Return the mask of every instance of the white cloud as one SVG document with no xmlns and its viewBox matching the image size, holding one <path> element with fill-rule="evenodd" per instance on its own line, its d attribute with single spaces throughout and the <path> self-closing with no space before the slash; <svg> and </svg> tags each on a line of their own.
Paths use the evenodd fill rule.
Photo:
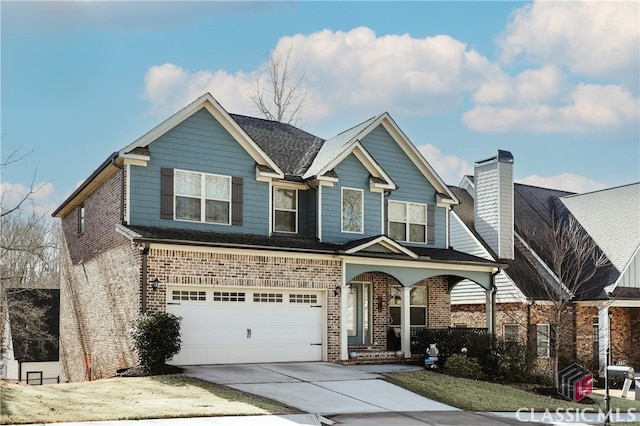
<svg viewBox="0 0 640 426">
<path fill-rule="evenodd" d="M 513 78 L 502 72 L 493 75 L 479 86 L 481 87 L 473 94 L 473 100 L 477 103 L 481 104 L 510 103 L 521 104 L 542 102 L 551 100 L 557 97 L 565 84 L 564 80 L 564 76 L 558 68 L 552 65 L 547 65 L 539 69 L 526 70 Z"/>
<path fill-rule="evenodd" d="M 290 61 L 297 71 L 304 74 L 307 93 L 307 100 L 303 114 L 305 120 L 316 121 L 326 116 L 358 111 L 359 117 L 392 109 L 395 114 L 419 115 L 444 112 L 461 103 L 464 93 L 477 89 L 485 74 L 496 71 L 496 66 L 460 41 L 444 35 L 417 39 L 406 34 L 378 36 L 370 28 L 360 27 L 346 32 L 325 30 L 306 35 L 298 34 L 280 39 L 275 49 L 285 51 L 293 45 Z M 245 94 L 251 89 L 251 73 L 230 73 L 224 70 L 191 72 L 173 64 L 150 67 L 145 77 L 145 95 L 151 103 L 153 112 L 159 114 L 171 113 L 208 90 L 230 112 L 250 113 L 252 109 Z"/>
<path fill-rule="evenodd" d="M 145 75 L 145 98 L 150 101 L 153 115 L 165 116 L 174 113 L 206 92 L 211 92 L 228 112 L 248 113 L 247 94 L 251 87 L 251 77 L 243 73 L 230 74 L 225 71 L 221 70 L 215 72 L 203 71 L 193 73 L 169 62 L 165 64 L 151 67 Z"/>
<path fill-rule="evenodd" d="M 562 173 L 558 175 L 545 177 L 534 175 L 529 176 L 522 179 L 515 180 L 520 183 L 547 188 L 561 190 L 578 193 L 588 192 L 603 189 L 608 187 L 604 184 L 585 177 L 569 173 Z"/>
<path fill-rule="evenodd" d="M 516 10 L 498 42 L 502 55 L 502 59 L 508 62 L 521 55 L 530 60 L 543 63 L 553 63 L 566 67 L 573 72 L 589 76 L 618 75 L 631 72 L 637 81 L 639 56 L 638 41 L 640 37 L 640 4 L 636 1 L 536 1 Z"/>
<path fill-rule="evenodd" d="M 597 131 L 615 128 L 638 119 L 639 109 L 639 100 L 621 86 L 609 85 L 580 84 L 567 95 L 567 99 L 561 101 L 559 105 L 554 103 L 520 102 L 510 103 L 500 106 L 479 105 L 463 114 L 463 122 L 471 129 L 479 132 L 498 133 L 516 130 L 538 133 L 560 132 L 565 133 L 581 133 Z M 489 95 L 484 94 L 482 98 L 489 99 Z"/>
<path fill-rule="evenodd" d="M 466 161 L 452 155 L 448 155 L 444 153 L 437 147 L 431 144 L 428 144 L 417 147 L 420 152 L 443 180 L 448 184 L 457 185 L 464 175 L 473 175 L 473 166 Z"/>
<path fill-rule="evenodd" d="M 61 202 L 61 196 L 57 193 L 53 184 L 49 182 L 43 183 L 34 183 L 33 186 L 28 186 L 22 183 L 1 182 L 0 185 L 0 197 L 3 211 L 16 207 L 26 196 L 27 200 L 20 206 L 20 212 L 27 214 L 36 213 L 34 214 L 49 216 Z M 34 193 L 29 194 L 30 190 Z"/>
</svg>

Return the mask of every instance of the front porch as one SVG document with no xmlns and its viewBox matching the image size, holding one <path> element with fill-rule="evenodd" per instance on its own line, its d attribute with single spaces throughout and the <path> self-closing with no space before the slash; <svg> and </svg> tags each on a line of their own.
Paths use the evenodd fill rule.
<svg viewBox="0 0 640 426">
<path fill-rule="evenodd" d="M 470 279 L 485 289 L 487 296 L 487 329 L 492 333 L 494 321 L 495 297 L 493 274 L 496 269 L 495 264 L 470 266 L 452 265 L 450 269 L 428 268 L 421 262 L 412 262 L 411 267 L 395 265 L 345 264 L 345 284 L 339 289 L 340 309 L 340 333 L 341 341 L 339 362 L 343 364 L 357 364 L 397 362 L 406 362 L 415 356 L 423 356 L 412 343 L 413 330 L 424 329 L 447 329 L 451 323 L 450 290 L 461 280 Z"/>
</svg>

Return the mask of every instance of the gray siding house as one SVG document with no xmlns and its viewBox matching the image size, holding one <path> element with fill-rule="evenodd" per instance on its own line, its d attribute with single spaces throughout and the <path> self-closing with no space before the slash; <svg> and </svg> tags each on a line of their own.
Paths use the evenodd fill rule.
<svg viewBox="0 0 640 426">
<path fill-rule="evenodd" d="M 448 212 L 458 200 L 386 112 L 325 140 L 287 124 L 227 113 L 208 92 L 111 156 L 53 213 L 62 221 L 64 236 L 61 287 L 61 366 L 63 381 L 112 376 L 118 370 L 138 363 L 129 345 L 128 330 L 133 319 L 142 312 L 171 312 L 181 317 L 182 349 L 171 362 L 179 365 L 298 361 L 352 362 L 356 352 L 359 362 L 411 356 L 410 334 L 413 327 L 448 327 L 450 323 L 450 291 L 460 280 L 470 280 L 487 295 L 488 328 L 492 328 L 493 274 L 501 267 L 496 262 L 448 248 Z"/>
</svg>

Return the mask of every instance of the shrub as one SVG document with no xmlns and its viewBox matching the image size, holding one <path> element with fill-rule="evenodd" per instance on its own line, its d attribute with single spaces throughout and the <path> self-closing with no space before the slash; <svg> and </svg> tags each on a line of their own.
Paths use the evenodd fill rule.
<svg viewBox="0 0 640 426">
<path fill-rule="evenodd" d="M 496 350 L 498 354 L 498 368 L 493 378 L 509 382 L 530 382 L 536 366 L 535 360 L 536 356 L 535 348 L 517 341 L 505 341 L 501 339 L 497 341 Z"/>
<path fill-rule="evenodd" d="M 453 354 L 447 358 L 444 367 L 447 373 L 458 376 L 478 380 L 484 378 L 484 375 L 478 359 L 459 354 Z"/>
<path fill-rule="evenodd" d="M 157 313 L 153 314 L 145 313 L 136 318 L 133 323 L 133 327 L 130 332 L 136 352 L 137 351 L 141 364 L 146 372 L 152 374 L 161 370 L 165 363 L 180 351 L 181 346 L 180 327 L 180 322 L 181 318 L 169 313 Z"/>
</svg>

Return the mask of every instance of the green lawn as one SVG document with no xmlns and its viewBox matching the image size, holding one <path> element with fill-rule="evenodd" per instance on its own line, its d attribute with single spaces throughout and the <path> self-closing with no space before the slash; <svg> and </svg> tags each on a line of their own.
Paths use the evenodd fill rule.
<svg viewBox="0 0 640 426">
<path fill-rule="evenodd" d="M 0 389 L 0 424 L 6 424 L 108 420 L 237 415 L 291 414 L 300 413 L 295 409 L 267 399 L 247 394 L 233 389 L 192 378 L 177 375 L 128 378 L 115 378 L 89 382 L 36 386 L 17 385 L 4 383 Z"/>
<path fill-rule="evenodd" d="M 554 410 L 561 408 L 588 408 L 596 411 L 600 408 L 604 411 L 604 398 L 599 395 L 592 394 L 589 399 L 590 403 L 575 403 L 545 396 L 535 394 L 531 392 L 506 385 L 489 382 L 458 378 L 425 370 L 391 373 L 385 375 L 387 380 L 404 388 L 434 400 L 469 411 L 497 411 L 514 412 L 521 408 L 535 409 L 535 411 Z M 626 411 L 631 408 L 635 409 L 640 413 L 640 402 L 619 398 L 611 398 L 611 408 Z"/>
</svg>

